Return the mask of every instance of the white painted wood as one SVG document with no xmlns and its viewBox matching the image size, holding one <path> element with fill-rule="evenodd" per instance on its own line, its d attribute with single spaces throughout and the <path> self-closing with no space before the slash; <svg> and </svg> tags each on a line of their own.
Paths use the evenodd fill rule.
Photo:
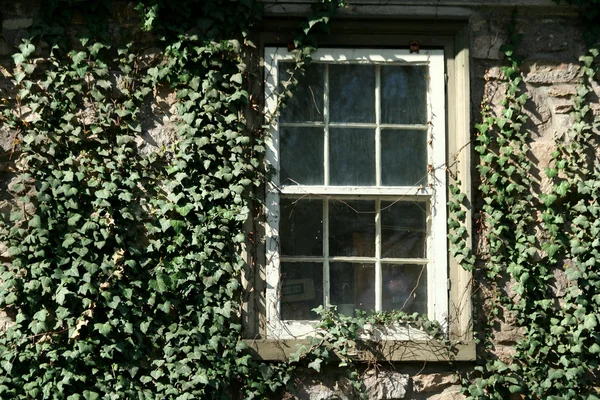
<svg viewBox="0 0 600 400">
<path fill-rule="evenodd" d="M 293 195 L 297 196 L 310 195 L 329 197 L 339 196 L 348 199 L 375 199 L 375 196 L 393 196 L 403 201 L 425 201 L 433 194 L 433 190 L 427 186 L 427 177 L 424 177 L 422 186 L 414 187 L 413 186 L 399 187 L 385 186 L 381 187 L 373 186 L 315 186 L 291 184 L 292 185 L 283 185 L 275 190 L 284 195 Z"/>
<path fill-rule="evenodd" d="M 429 293 L 432 297 L 429 303 L 430 318 L 447 324 L 448 310 L 448 293 L 446 289 L 448 276 L 447 265 L 447 234 L 446 225 L 447 221 L 446 212 L 447 203 L 446 198 L 447 187 L 446 176 L 446 152 L 445 137 L 446 133 L 445 120 L 445 96 L 441 95 L 444 87 L 445 65 L 443 57 L 430 57 L 430 75 L 429 98 L 431 105 L 431 143 L 430 148 L 433 170 L 430 183 L 434 191 L 431 206 L 431 218 L 430 245 L 431 253 L 427 254 L 432 261 L 428 268 L 428 283 Z"/>
<path fill-rule="evenodd" d="M 329 262 L 375 263 L 376 310 L 382 310 L 382 263 L 428 264 L 428 309 L 430 318 L 445 323 L 448 307 L 446 249 L 446 194 L 445 147 L 444 61 L 443 50 L 428 50 L 415 55 L 405 50 L 341 49 L 322 49 L 313 54 L 313 62 L 343 62 L 381 64 L 388 63 L 429 65 L 430 75 L 428 98 L 430 120 L 428 125 L 385 125 L 397 129 L 428 129 L 432 139 L 428 148 L 428 160 L 430 171 L 419 186 L 399 187 L 381 187 L 381 170 L 386 167 L 381 164 L 379 133 L 383 126 L 380 122 L 380 87 L 379 68 L 376 68 L 376 124 L 334 124 L 338 126 L 376 127 L 376 186 L 355 187 L 351 186 L 329 186 L 328 142 L 329 120 L 329 105 L 328 70 L 325 66 L 324 123 L 293 123 L 285 126 L 324 126 L 324 185 L 280 185 L 278 170 L 279 141 L 277 121 L 272 120 L 270 136 L 267 140 L 267 163 L 276 168 L 272 180 L 267 186 L 266 204 L 267 208 L 266 246 L 267 250 L 267 337 L 285 339 L 302 337 L 313 332 L 312 321 L 283 321 L 280 317 L 280 264 L 282 260 L 286 262 L 323 262 L 323 279 L 324 305 L 330 304 L 329 283 L 336 278 L 329 276 Z M 381 200 L 394 201 L 413 201 L 426 202 L 429 206 L 427 248 L 427 259 L 381 259 Z M 329 199 L 371 199 L 376 201 L 375 219 L 376 229 L 375 257 L 332 257 L 328 254 L 329 232 Z M 281 257 L 279 253 L 279 196 L 288 196 L 299 198 L 306 196 L 323 196 L 323 257 Z M 266 94 L 265 111 L 267 115 L 276 115 L 277 102 L 274 95 L 277 85 L 277 65 L 279 60 L 294 59 L 290 53 L 274 48 L 266 48 L 265 53 L 265 88 Z M 392 329 L 389 337 L 387 333 L 381 337 L 405 338 L 404 333 Z"/>
<path fill-rule="evenodd" d="M 327 122 L 327 125 L 331 127 L 363 128 L 391 128 L 399 130 L 427 130 L 429 129 L 428 125 L 416 124 L 388 124 L 366 123 L 343 123 Z M 305 122 L 290 122 L 280 123 L 279 126 L 284 127 L 324 127 L 326 123 L 318 121 L 309 121 Z"/>
<path fill-rule="evenodd" d="M 324 262 L 325 260 L 329 260 L 329 262 L 344 262 L 361 264 L 362 263 L 374 264 L 378 259 L 383 263 L 388 264 L 411 264 L 418 265 L 430 263 L 430 260 L 426 258 L 387 258 L 365 257 L 338 256 L 326 257 L 289 256 L 279 256 L 280 262 L 284 262 L 288 263 L 293 262 Z"/>
<path fill-rule="evenodd" d="M 375 247 L 375 259 L 376 257 L 375 266 L 375 311 L 382 311 L 382 290 L 383 282 L 382 284 L 381 241 L 382 243 L 381 235 L 382 237 L 381 228 L 381 201 L 379 198 L 376 202 L 376 207 L 375 226 L 376 230 Z"/>
</svg>

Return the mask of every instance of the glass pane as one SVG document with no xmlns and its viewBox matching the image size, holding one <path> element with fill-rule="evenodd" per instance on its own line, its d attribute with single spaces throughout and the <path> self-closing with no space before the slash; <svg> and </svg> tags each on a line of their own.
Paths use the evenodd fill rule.
<svg viewBox="0 0 600 400">
<path fill-rule="evenodd" d="M 375 309 L 375 268 L 373 264 L 332 263 L 330 265 L 330 295 L 331 303 L 337 306 L 339 312 L 346 315 L 352 316 L 355 309 L 366 310 L 371 310 Z"/>
<path fill-rule="evenodd" d="M 382 265 L 382 307 L 383 311 L 399 310 L 409 313 L 417 312 L 423 314 L 427 314 L 427 271 L 425 265 Z"/>
<path fill-rule="evenodd" d="M 291 99 L 287 101 L 286 105 L 281 111 L 280 118 L 280 122 L 323 121 L 324 76 L 324 64 L 312 63 L 308 67 L 304 76 L 298 78 L 297 73 L 294 77 L 298 79 L 298 85 Z M 286 89 L 281 84 L 289 79 L 290 75 L 288 71 L 294 69 L 294 64 L 290 62 L 279 62 L 279 72 L 280 92 Z"/>
<path fill-rule="evenodd" d="M 330 122 L 364 122 L 375 123 L 375 65 L 370 65 L 345 64 L 347 65 L 329 65 L 329 88 Z"/>
<path fill-rule="evenodd" d="M 324 145 L 323 128 L 296 127 L 280 127 L 280 153 L 281 157 L 280 176 L 280 185 L 305 184 L 324 185 L 324 169 L 323 165 Z"/>
<path fill-rule="evenodd" d="M 318 319 L 318 315 L 311 310 L 323 304 L 323 267 L 321 263 L 281 263 L 281 318 L 284 320 L 299 320 Z"/>
<path fill-rule="evenodd" d="M 354 185 L 363 186 L 375 184 L 375 131 L 371 129 L 360 129 L 330 128 L 329 146 L 330 168 L 330 185 Z"/>
<path fill-rule="evenodd" d="M 323 227 L 322 218 L 322 200 L 308 199 L 296 199 L 282 198 L 280 202 L 281 207 L 280 222 L 280 231 L 281 255 L 323 256 L 323 246 L 322 231 Z"/>
<path fill-rule="evenodd" d="M 428 66 L 397 66 L 381 66 L 381 115 L 382 123 L 397 124 L 424 124 L 428 121 L 427 114 L 427 86 Z"/>
<path fill-rule="evenodd" d="M 356 256 L 375 257 L 375 201 L 350 201 L 332 200 L 329 206 L 329 252 L 330 256 Z"/>
<path fill-rule="evenodd" d="M 414 202 L 381 202 L 382 245 L 382 258 L 426 258 L 426 233 L 427 203 L 423 202 L 416 203 Z"/>
<path fill-rule="evenodd" d="M 410 186 L 427 185 L 427 131 L 423 130 L 397 130 L 385 129 L 381 131 L 381 154 L 382 170 L 381 177 L 382 185 L 387 186 Z"/>
</svg>

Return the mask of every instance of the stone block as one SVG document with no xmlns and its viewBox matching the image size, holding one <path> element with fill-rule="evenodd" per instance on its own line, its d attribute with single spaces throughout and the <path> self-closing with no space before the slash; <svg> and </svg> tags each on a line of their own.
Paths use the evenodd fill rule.
<svg viewBox="0 0 600 400">
<path fill-rule="evenodd" d="M 407 389 L 409 385 L 409 375 L 400 373 L 395 371 L 376 370 L 370 370 L 365 374 L 364 383 L 367 389 L 370 400 L 383 400 L 404 399 L 407 393 Z"/>
<path fill-rule="evenodd" d="M 555 85 L 551 86 L 548 90 L 548 95 L 552 97 L 570 97 L 576 94 L 576 85 L 560 84 L 562 85 Z"/>
<path fill-rule="evenodd" d="M 17 18 L 13 19 L 7 19 L 3 21 L 2 22 L 2 28 L 5 30 L 11 30 L 24 29 L 28 28 L 32 25 L 33 21 L 33 18 Z"/>
<path fill-rule="evenodd" d="M 0 310 L 0 332 L 6 331 L 10 326 L 14 325 L 14 321 L 13 320 L 7 313 L 2 310 Z"/>
<path fill-rule="evenodd" d="M 501 39 L 496 35 L 486 34 L 484 35 L 480 35 L 475 37 L 472 42 L 470 51 L 473 58 L 499 60 L 503 58 L 503 53 L 499 50 L 503 43 Z"/>
<path fill-rule="evenodd" d="M 325 373 L 320 375 L 318 379 L 312 379 L 307 376 L 297 376 L 294 393 L 286 393 L 283 398 L 287 399 L 302 400 L 353 400 L 352 389 L 349 379 L 343 377 L 339 377 L 334 374 L 329 374 Z"/>
<path fill-rule="evenodd" d="M 573 104 L 569 103 L 565 103 L 561 104 L 556 104 L 554 107 L 554 112 L 557 114 L 567 114 L 571 113 L 574 109 Z"/>
<path fill-rule="evenodd" d="M 461 393 L 462 389 L 460 385 L 454 385 L 447 388 L 441 393 L 432 396 L 427 398 L 429 400 L 464 400 L 467 398 Z"/>
<path fill-rule="evenodd" d="M 571 63 L 566 63 L 555 60 L 545 60 L 535 60 L 524 62 L 522 68 L 525 82 L 530 83 L 550 85 L 558 83 L 575 83 L 581 77 L 581 73 L 579 65 Z"/>
<path fill-rule="evenodd" d="M 579 33 L 569 25 L 567 20 L 553 19 L 546 19 L 548 20 L 537 21 L 527 24 L 523 33 L 522 40 L 519 46 L 519 53 L 524 54 L 529 56 L 541 53 L 548 53 L 561 52 L 567 50 L 573 46 L 573 42 L 580 37 Z"/>
<path fill-rule="evenodd" d="M 552 140 L 552 136 L 547 134 L 550 123 L 551 125 L 552 113 L 548 105 L 548 95 L 545 87 L 539 88 L 528 84 L 527 88 L 527 92 L 529 99 L 523 110 L 528 117 L 528 120 L 525 127 L 528 131 L 533 132 L 539 137 Z"/>
<path fill-rule="evenodd" d="M 432 373 L 414 376 L 412 379 L 414 393 L 431 393 L 443 391 L 447 387 L 458 383 L 458 378 L 456 374 L 449 372 L 443 373 Z"/>
</svg>

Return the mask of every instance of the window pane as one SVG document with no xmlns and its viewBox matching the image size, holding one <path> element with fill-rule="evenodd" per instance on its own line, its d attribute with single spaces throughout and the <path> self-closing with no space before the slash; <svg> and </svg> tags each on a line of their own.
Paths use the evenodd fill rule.
<svg viewBox="0 0 600 400">
<path fill-rule="evenodd" d="M 375 122 L 375 65 L 370 65 L 345 64 L 347 65 L 329 65 L 329 86 L 330 122 Z"/>
<path fill-rule="evenodd" d="M 324 76 L 324 64 L 311 63 L 303 76 L 298 78 L 297 73 L 294 78 L 298 79 L 298 85 L 291 99 L 287 101 L 286 107 L 281 110 L 280 118 L 280 122 L 323 121 Z M 294 68 L 294 64 L 289 62 L 280 62 L 279 67 L 279 72 L 280 92 L 286 89 L 281 86 L 281 82 L 287 81 L 291 75 L 287 71 Z"/>
<path fill-rule="evenodd" d="M 357 256 L 374 257 L 375 253 L 375 201 L 350 201 L 332 200 L 329 206 L 329 252 L 330 256 Z"/>
<path fill-rule="evenodd" d="M 427 203 L 423 202 L 381 202 L 382 246 L 382 257 L 387 258 L 426 258 L 426 231 Z"/>
<path fill-rule="evenodd" d="M 330 168 L 330 185 L 353 185 L 366 186 L 375 184 L 375 132 L 371 129 L 359 129 L 331 128 L 329 140 Z"/>
<path fill-rule="evenodd" d="M 331 303 L 338 306 L 338 311 L 346 315 L 353 315 L 355 309 L 366 310 L 371 310 L 375 309 L 375 268 L 373 264 L 332 263 L 330 265 L 330 295 Z"/>
<path fill-rule="evenodd" d="M 381 131 L 381 154 L 382 170 L 381 177 L 382 185 L 387 186 L 412 186 L 427 185 L 427 131 L 423 130 L 397 130 L 385 129 Z"/>
<path fill-rule="evenodd" d="M 324 184 L 323 160 L 324 148 L 323 128 L 295 127 L 280 127 L 280 150 L 281 156 L 280 179 L 281 185 L 305 184 L 322 185 Z"/>
<path fill-rule="evenodd" d="M 399 310 L 409 313 L 417 312 L 423 314 L 427 314 L 427 273 L 425 265 L 382 265 L 382 305 L 383 311 Z"/>
<path fill-rule="evenodd" d="M 427 120 L 427 84 L 428 66 L 381 66 L 381 113 L 382 123 L 399 124 L 425 124 Z"/>
<path fill-rule="evenodd" d="M 284 320 L 299 320 L 318 319 L 318 315 L 311 310 L 323 304 L 323 267 L 321 263 L 281 263 L 281 318 Z"/>
<path fill-rule="evenodd" d="M 319 256 L 323 256 L 323 249 L 322 230 L 323 226 L 322 219 L 322 200 L 308 199 L 296 199 L 282 198 L 280 202 L 281 207 L 280 224 L 280 232 L 281 254 L 286 255 Z"/>
</svg>

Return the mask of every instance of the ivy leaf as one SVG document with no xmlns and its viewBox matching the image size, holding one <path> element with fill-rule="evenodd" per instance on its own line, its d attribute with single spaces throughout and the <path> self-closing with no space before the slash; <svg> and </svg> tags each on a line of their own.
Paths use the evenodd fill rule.
<svg viewBox="0 0 600 400">
<path fill-rule="evenodd" d="M 318 372 L 320 372 L 321 364 L 323 360 L 320 358 L 316 358 L 315 360 L 308 364 L 308 367 L 313 369 Z"/>
<path fill-rule="evenodd" d="M 62 243 L 62 247 L 64 248 L 68 248 L 71 247 L 72 244 L 75 243 L 75 240 L 71 234 L 66 234 L 64 239 Z"/>
<path fill-rule="evenodd" d="M 584 320 L 584 328 L 589 330 L 590 331 L 594 331 L 594 329 L 597 325 L 597 318 L 595 314 L 587 314 Z"/>
<path fill-rule="evenodd" d="M 103 324 L 98 323 L 94 324 L 94 329 L 104 336 L 108 336 L 112 330 L 112 326 L 108 322 Z"/>
</svg>

